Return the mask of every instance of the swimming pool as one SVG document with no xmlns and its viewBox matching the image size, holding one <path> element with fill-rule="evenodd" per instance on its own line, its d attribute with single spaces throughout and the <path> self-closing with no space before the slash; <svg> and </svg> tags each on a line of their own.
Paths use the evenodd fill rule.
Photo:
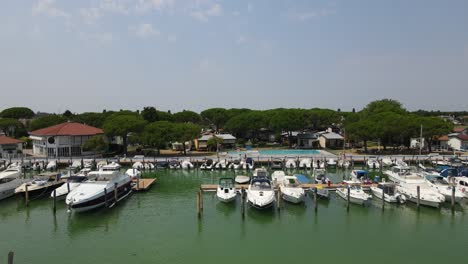
<svg viewBox="0 0 468 264">
<path fill-rule="evenodd" d="M 321 154 L 321 150 L 307 150 L 287 149 L 267 149 L 265 150 L 258 150 L 258 154 L 262 156 L 272 156 L 277 155 L 286 156 L 291 155 L 295 156 L 308 155 L 317 155 Z M 227 152 L 231 155 L 255 155 L 256 151 L 230 151 L 232 152 Z"/>
</svg>

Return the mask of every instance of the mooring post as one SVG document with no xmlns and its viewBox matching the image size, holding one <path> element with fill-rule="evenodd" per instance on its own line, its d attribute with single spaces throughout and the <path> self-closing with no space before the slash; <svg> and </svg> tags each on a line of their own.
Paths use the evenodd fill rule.
<svg viewBox="0 0 468 264">
<path fill-rule="evenodd" d="M 199 193 L 200 191 L 200 208 L 203 213 L 203 193 L 201 189 L 200 189 Z"/>
<path fill-rule="evenodd" d="M 200 191 L 198 191 L 196 195 L 196 196 L 197 212 L 199 220 L 201 217 L 200 201 Z"/>
<path fill-rule="evenodd" d="M 105 198 L 104 196 L 105 200 L 105 204 L 107 208 L 108 206 L 108 199 L 107 195 L 108 197 L 107 193 L 107 189 L 105 187 L 104 190 Z"/>
<path fill-rule="evenodd" d="M 349 212 L 350 200 L 350 187 L 351 186 L 347 185 L 347 209 Z"/>
<path fill-rule="evenodd" d="M 244 187 L 241 187 L 241 211 L 242 219 L 246 218 L 245 217 L 245 192 Z"/>
<path fill-rule="evenodd" d="M 317 188 L 316 186 L 313 190 L 314 205 L 314 209 L 316 213 L 318 209 L 317 198 Z"/>
<path fill-rule="evenodd" d="M 53 213 L 56 214 L 56 190 L 54 190 L 53 193 Z"/>
<path fill-rule="evenodd" d="M 8 264 L 13 264 L 14 256 L 14 252 L 10 251 L 8 254 Z"/>
<path fill-rule="evenodd" d="M 69 194 L 70 192 L 70 184 L 71 183 L 67 182 L 67 190 Z"/>
<path fill-rule="evenodd" d="M 384 193 L 385 186 L 383 186 L 382 191 L 382 201 L 383 205 L 382 209 L 385 209 L 385 191 Z"/>
<path fill-rule="evenodd" d="M 118 197 L 118 183 L 114 183 L 114 195 L 115 203 L 117 203 Z"/>
<path fill-rule="evenodd" d="M 451 207 L 453 211 L 455 208 L 455 186 L 452 186 L 451 201 Z"/>
<path fill-rule="evenodd" d="M 277 197 L 277 208 L 279 212 L 281 205 L 281 190 L 282 189 L 278 188 Z"/>
<path fill-rule="evenodd" d="M 26 206 L 29 206 L 29 199 L 28 186 L 29 185 L 25 184 L 25 202 Z"/>
<path fill-rule="evenodd" d="M 417 207 L 419 210 L 420 204 L 420 187 L 418 184 L 417 189 Z"/>
</svg>

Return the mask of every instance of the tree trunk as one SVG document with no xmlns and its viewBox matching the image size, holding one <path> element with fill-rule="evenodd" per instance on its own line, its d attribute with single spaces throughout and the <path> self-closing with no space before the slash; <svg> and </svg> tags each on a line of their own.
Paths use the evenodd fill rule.
<svg viewBox="0 0 468 264">
<path fill-rule="evenodd" d="M 364 150 L 366 154 L 368 152 L 367 141 L 368 140 L 364 140 Z"/>
<path fill-rule="evenodd" d="M 127 155 L 127 135 L 125 135 L 122 137 L 123 141 L 124 154 Z"/>
<path fill-rule="evenodd" d="M 292 147 L 292 131 L 289 131 L 288 134 L 288 141 L 289 149 L 293 148 Z"/>
<path fill-rule="evenodd" d="M 185 142 L 182 142 L 184 155 L 185 157 L 187 155 L 186 150 Z"/>
</svg>

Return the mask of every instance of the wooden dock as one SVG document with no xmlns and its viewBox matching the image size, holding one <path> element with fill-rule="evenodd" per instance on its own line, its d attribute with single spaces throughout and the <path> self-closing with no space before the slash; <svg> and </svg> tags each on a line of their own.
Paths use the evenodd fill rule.
<svg viewBox="0 0 468 264">
<path fill-rule="evenodd" d="M 133 190 L 136 191 L 146 191 L 151 188 L 152 184 L 156 182 L 156 178 L 141 178 L 138 180 L 134 179 L 133 182 L 136 184 L 133 186 Z"/>
<path fill-rule="evenodd" d="M 329 184 L 331 185 L 323 184 L 303 184 L 299 185 L 304 189 L 311 189 L 315 188 L 322 189 L 327 189 L 331 191 L 335 191 L 338 188 L 342 188 L 346 187 L 346 185 L 341 183 L 337 183 L 333 184 Z M 217 189 L 218 185 L 216 184 L 202 184 L 200 188 L 201 191 L 206 192 L 215 192 Z M 249 185 L 247 184 L 236 184 L 235 187 L 237 190 L 241 190 L 242 188 L 247 189 Z M 365 190 L 369 189 L 374 184 L 362 184 L 361 187 Z M 276 187 L 275 190 L 277 189 Z"/>
</svg>

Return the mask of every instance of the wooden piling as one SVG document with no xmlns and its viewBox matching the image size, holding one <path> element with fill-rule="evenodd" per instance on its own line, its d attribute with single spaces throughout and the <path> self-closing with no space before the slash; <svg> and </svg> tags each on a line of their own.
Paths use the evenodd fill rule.
<svg viewBox="0 0 468 264">
<path fill-rule="evenodd" d="M 451 207 L 453 211 L 455 208 L 455 186 L 452 186 L 451 201 Z"/>
<path fill-rule="evenodd" d="M 54 190 L 53 193 L 53 213 L 56 214 L 56 190 Z"/>
<path fill-rule="evenodd" d="M 349 212 L 350 202 L 350 187 L 351 186 L 347 185 L 347 209 Z"/>
<path fill-rule="evenodd" d="M 278 188 L 277 197 L 277 208 L 279 212 L 281 205 L 281 190 L 282 189 Z"/>
<path fill-rule="evenodd" d="M 241 211 L 242 219 L 246 218 L 245 217 L 245 190 L 243 186 L 241 189 Z"/>
<path fill-rule="evenodd" d="M 70 192 L 70 184 L 71 183 L 67 182 L 67 190 L 69 194 Z"/>
<path fill-rule="evenodd" d="M 114 183 L 114 195 L 115 203 L 117 203 L 118 197 L 118 183 Z"/>
<path fill-rule="evenodd" d="M 382 209 L 385 209 L 385 197 L 384 188 L 386 187 L 383 187 L 382 192 L 382 201 L 383 205 Z"/>
<path fill-rule="evenodd" d="M 201 214 L 200 203 L 200 191 L 198 191 L 196 197 L 197 210 L 198 218 L 201 218 Z"/>
<path fill-rule="evenodd" d="M 13 264 L 14 256 L 14 252 L 10 251 L 8 254 L 8 264 Z"/>
<path fill-rule="evenodd" d="M 314 209 L 316 213 L 318 209 L 317 198 L 317 188 L 314 188 L 313 191 L 314 205 Z"/>
<path fill-rule="evenodd" d="M 25 188 L 25 202 L 26 206 L 29 206 L 29 197 L 28 186 L 26 183 Z"/>
<path fill-rule="evenodd" d="M 200 208 L 203 213 L 203 194 L 202 190 L 198 191 L 200 192 Z"/>
<path fill-rule="evenodd" d="M 104 190 L 105 198 L 104 196 L 105 200 L 105 204 L 107 208 L 108 207 L 108 203 L 107 190 L 105 187 Z"/>
<path fill-rule="evenodd" d="M 420 204 L 420 187 L 418 184 L 417 189 L 417 207 L 419 210 Z"/>
</svg>

